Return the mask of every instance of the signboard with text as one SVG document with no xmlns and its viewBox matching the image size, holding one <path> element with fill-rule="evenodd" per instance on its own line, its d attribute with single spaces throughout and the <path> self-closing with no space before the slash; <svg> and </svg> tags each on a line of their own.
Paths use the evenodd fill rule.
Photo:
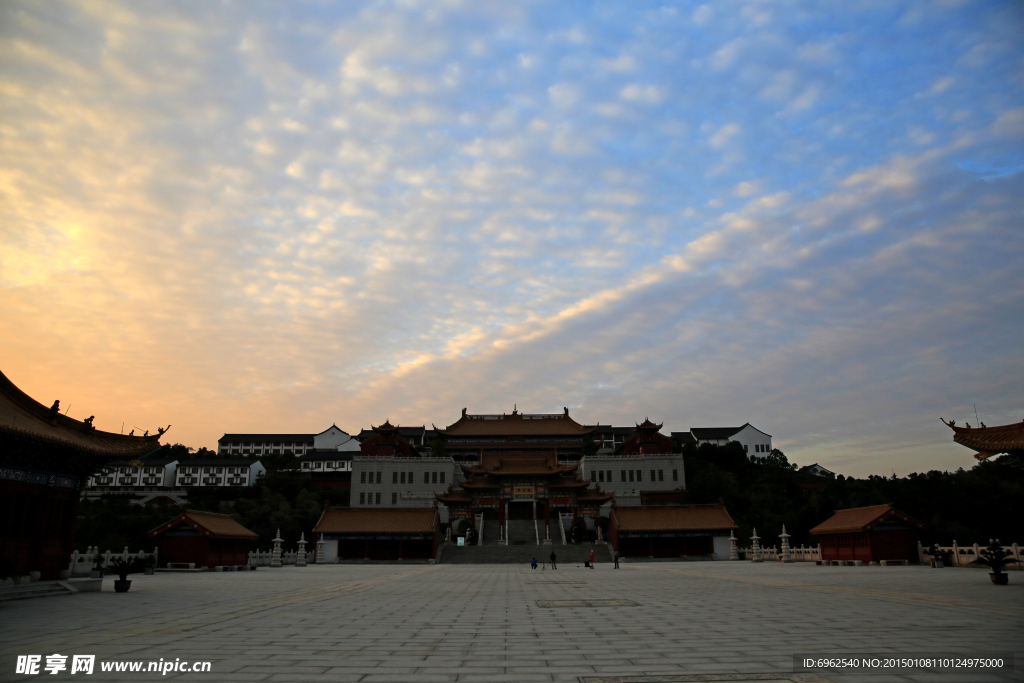
<svg viewBox="0 0 1024 683">
<path fill-rule="evenodd" d="M 534 486 L 513 486 L 513 499 L 533 499 L 536 494 L 536 490 Z"/>
</svg>

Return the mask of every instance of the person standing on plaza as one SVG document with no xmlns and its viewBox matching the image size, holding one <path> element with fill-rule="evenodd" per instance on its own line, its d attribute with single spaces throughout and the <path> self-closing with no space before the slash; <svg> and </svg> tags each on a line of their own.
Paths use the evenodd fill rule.
<svg viewBox="0 0 1024 683">
<path fill-rule="evenodd" d="M 591 569 L 594 569 L 595 555 L 593 550 L 591 550 L 589 554 L 589 565 Z"/>
<path fill-rule="evenodd" d="M 555 553 L 556 552 L 552 552 L 549 557 L 551 564 L 551 568 L 553 569 L 557 569 L 556 561 L 557 557 Z"/>
<path fill-rule="evenodd" d="M 619 563 L 620 555 L 619 550 L 616 549 L 614 553 L 614 568 L 617 569 L 619 568 Z"/>
</svg>

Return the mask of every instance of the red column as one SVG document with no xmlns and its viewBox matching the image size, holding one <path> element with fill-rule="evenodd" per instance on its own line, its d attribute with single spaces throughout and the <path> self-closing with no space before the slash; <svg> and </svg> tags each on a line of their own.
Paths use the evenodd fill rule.
<svg viewBox="0 0 1024 683">
<path fill-rule="evenodd" d="M 573 509 L 573 526 L 575 527 L 576 524 L 578 520 L 578 506 L 574 504 Z"/>
<path fill-rule="evenodd" d="M 551 538 L 550 533 L 550 497 L 546 497 L 544 500 L 544 513 L 545 535 L 545 540 L 549 540 Z"/>
</svg>

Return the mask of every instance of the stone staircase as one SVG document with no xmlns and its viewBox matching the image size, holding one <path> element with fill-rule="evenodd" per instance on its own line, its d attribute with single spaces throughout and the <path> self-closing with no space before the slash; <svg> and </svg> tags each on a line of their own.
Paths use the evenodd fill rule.
<svg viewBox="0 0 1024 683">
<path fill-rule="evenodd" d="M 0 601 L 8 601 L 44 597 L 74 595 L 80 591 L 63 581 L 40 581 L 42 582 L 24 583 L 0 587 Z"/>
<path fill-rule="evenodd" d="M 559 544 L 547 545 L 537 545 L 532 543 L 527 545 L 501 545 L 467 546 L 460 547 L 450 544 L 442 545 L 439 552 L 438 562 L 448 564 L 520 564 L 529 565 L 532 558 L 536 558 L 538 563 L 547 562 L 552 551 L 556 552 L 558 567 L 581 566 L 593 549 L 596 564 L 610 564 L 613 560 L 611 545 L 601 544 L 564 545 Z"/>
<path fill-rule="evenodd" d="M 500 530 L 499 524 L 497 520 L 485 520 L 483 523 L 483 545 L 490 546 L 499 544 Z"/>
<path fill-rule="evenodd" d="M 510 520 L 507 522 L 508 532 L 508 546 L 530 546 L 537 549 L 537 537 L 533 520 Z"/>
</svg>

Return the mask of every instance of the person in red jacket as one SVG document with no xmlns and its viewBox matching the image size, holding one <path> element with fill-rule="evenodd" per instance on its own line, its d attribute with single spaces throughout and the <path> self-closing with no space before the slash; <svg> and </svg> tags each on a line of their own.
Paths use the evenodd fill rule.
<svg viewBox="0 0 1024 683">
<path fill-rule="evenodd" d="M 595 555 L 593 550 L 591 550 L 589 554 L 589 565 L 591 569 L 594 569 Z"/>
</svg>

